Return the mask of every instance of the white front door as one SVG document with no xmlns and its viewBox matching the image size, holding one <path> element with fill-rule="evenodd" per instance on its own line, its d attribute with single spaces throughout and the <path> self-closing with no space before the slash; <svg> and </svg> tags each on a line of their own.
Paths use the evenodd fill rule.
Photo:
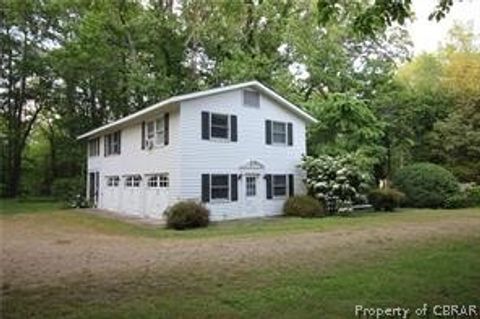
<svg viewBox="0 0 480 319">
<path fill-rule="evenodd" d="M 259 194 L 259 174 L 245 174 L 243 182 L 243 203 L 244 201 L 243 210 L 244 210 L 243 215 L 246 217 L 251 217 L 260 216 L 262 212 L 261 202 Z"/>
</svg>

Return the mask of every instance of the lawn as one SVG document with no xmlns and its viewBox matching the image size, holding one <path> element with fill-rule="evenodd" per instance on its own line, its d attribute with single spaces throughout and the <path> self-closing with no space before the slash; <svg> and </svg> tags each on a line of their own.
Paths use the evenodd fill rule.
<svg viewBox="0 0 480 319">
<path fill-rule="evenodd" d="M 8 212 L 0 218 L 6 234 L 2 249 L 8 257 L 2 295 L 2 318 L 308 318 L 352 318 L 355 305 L 416 307 L 424 304 L 478 304 L 480 299 L 480 249 L 480 209 L 450 210 L 403 210 L 397 213 L 364 213 L 348 218 L 303 219 L 285 218 L 220 223 L 203 230 L 180 232 L 131 224 L 70 210 L 35 209 L 33 214 L 17 208 L 17 213 Z M 33 263 L 17 271 L 21 261 Z M 56 267 L 67 260 L 72 260 L 68 267 Z M 37 273 L 42 266 L 49 265 L 43 273 Z M 106 271 L 106 262 L 112 263 Z"/>
</svg>

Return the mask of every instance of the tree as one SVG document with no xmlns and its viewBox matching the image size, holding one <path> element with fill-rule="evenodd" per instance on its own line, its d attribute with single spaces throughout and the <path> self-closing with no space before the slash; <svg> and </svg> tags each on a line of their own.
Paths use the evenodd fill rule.
<svg viewBox="0 0 480 319">
<path fill-rule="evenodd" d="M 395 23 L 403 24 L 412 16 L 412 0 L 376 0 L 367 4 L 362 6 L 362 2 L 353 2 L 356 7 L 361 9 L 353 13 L 351 20 L 353 29 L 360 35 L 372 36 L 384 32 L 386 28 L 391 26 Z M 345 13 L 350 11 L 347 8 L 352 5 L 352 1 L 336 0 L 318 0 L 317 5 L 319 13 L 319 24 L 323 25 L 342 18 Z M 443 19 L 453 5 L 453 0 L 438 0 L 429 17 L 430 20 L 435 19 L 437 22 Z"/>
<path fill-rule="evenodd" d="M 54 41 L 55 13 L 55 9 L 42 1 L 13 1 L 7 0 L 4 4 L 0 19 L 1 60 L 0 116 L 3 123 L 2 128 L 2 134 L 5 138 L 5 153 L 2 153 L 2 175 L 5 180 L 5 196 L 14 197 L 18 195 L 22 170 L 22 157 L 29 137 L 39 113 L 46 107 L 45 101 L 53 86 L 52 72 L 49 67 L 46 55 L 46 48 L 48 41 Z"/>
</svg>

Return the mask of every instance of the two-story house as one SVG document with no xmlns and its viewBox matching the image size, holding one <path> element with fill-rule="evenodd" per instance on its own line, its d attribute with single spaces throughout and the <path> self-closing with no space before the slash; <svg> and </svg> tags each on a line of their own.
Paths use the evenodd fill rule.
<svg viewBox="0 0 480 319">
<path fill-rule="evenodd" d="M 167 207 L 181 200 L 194 200 L 203 202 L 210 209 L 212 220 L 217 220 L 277 215 L 281 213 L 285 198 L 304 191 L 302 171 L 298 168 L 302 156 L 306 151 L 306 125 L 317 122 L 314 118 L 257 81 L 253 81 L 174 97 L 168 99 L 82 135 L 78 138 L 88 140 L 88 166 L 87 195 L 97 208 L 143 217 L 162 218 Z"/>
</svg>

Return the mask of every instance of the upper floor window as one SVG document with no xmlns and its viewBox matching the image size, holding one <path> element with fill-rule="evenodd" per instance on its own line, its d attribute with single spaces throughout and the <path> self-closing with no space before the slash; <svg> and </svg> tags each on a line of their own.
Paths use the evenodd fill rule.
<svg viewBox="0 0 480 319">
<path fill-rule="evenodd" d="M 244 90 L 243 93 L 243 104 L 247 106 L 258 107 L 260 106 L 260 96 L 258 92 L 250 90 Z"/>
<path fill-rule="evenodd" d="M 153 188 L 165 188 L 169 186 L 169 181 L 168 174 L 156 174 L 148 177 L 147 184 L 148 187 Z"/>
<path fill-rule="evenodd" d="M 107 186 L 113 187 L 117 187 L 119 185 L 120 177 L 118 176 L 108 176 L 107 179 Z"/>
<path fill-rule="evenodd" d="M 130 176 L 126 176 L 125 181 L 125 186 L 128 187 L 139 187 L 141 182 L 141 176 L 139 175 L 128 175 Z"/>
<path fill-rule="evenodd" d="M 274 144 L 286 144 L 287 136 L 286 123 L 282 122 L 277 122 L 273 121 L 272 124 L 272 139 Z"/>
<path fill-rule="evenodd" d="M 104 143 L 105 151 L 104 149 L 105 155 L 106 156 L 107 156 L 115 154 L 120 154 L 121 150 L 121 131 L 116 131 L 116 132 L 109 134 L 105 135 L 104 139 Z"/>
<path fill-rule="evenodd" d="M 211 113 L 211 137 L 213 138 L 228 139 L 229 137 L 229 116 L 224 114 L 221 114 Z"/>
<path fill-rule="evenodd" d="M 163 116 L 153 121 L 151 121 L 146 123 L 146 140 L 147 146 L 151 146 L 155 145 L 158 146 L 162 146 L 166 144 L 166 140 L 165 135 L 166 133 L 165 116 Z"/>
<path fill-rule="evenodd" d="M 88 153 L 90 157 L 99 156 L 100 154 L 100 138 L 97 137 L 88 141 Z"/>
<path fill-rule="evenodd" d="M 236 115 L 229 115 L 225 114 L 213 113 L 203 111 L 201 114 L 201 138 L 204 140 L 217 140 L 237 142 L 238 140 L 237 131 L 237 127 L 238 123 Z"/>
<path fill-rule="evenodd" d="M 293 146 L 293 124 L 289 122 L 288 123 L 279 121 L 265 120 L 265 137 L 267 145 L 284 145 Z"/>
</svg>

